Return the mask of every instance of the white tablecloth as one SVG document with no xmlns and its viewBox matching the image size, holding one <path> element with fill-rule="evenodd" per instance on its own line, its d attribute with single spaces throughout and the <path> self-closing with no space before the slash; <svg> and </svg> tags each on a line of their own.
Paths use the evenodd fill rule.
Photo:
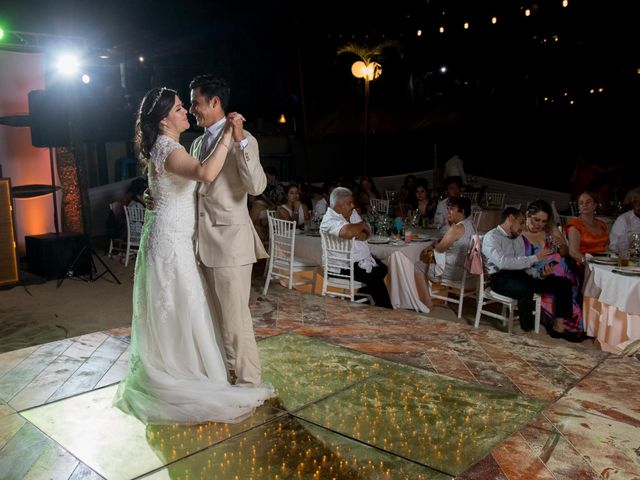
<svg viewBox="0 0 640 480">
<path fill-rule="evenodd" d="M 585 277 L 583 315 L 585 327 L 587 334 L 598 339 L 603 350 L 619 354 L 629 341 L 640 339 L 640 276 L 626 276 L 611 272 L 614 267 L 603 265 L 588 263 L 585 270 Z"/>
<path fill-rule="evenodd" d="M 411 242 L 403 245 L 377 244 L 369 244 L 372 255 L 384 262 L 388 269 L 387 284 L 392 305 L 396 308 L 402 308 L 411 309 L 425 313 L 431 311 L 419 298 L 414 273 L 414 263 L 420 259 L 420 253 L 430 242 Z M 296 234 L 295 247 L 295 256 L 311 260 L 322 266 L 322 250 L 320 237 L 301 234 Z"/>
<path fill-rule="evenodd" d="M 585 276 L 584 295 L 596 299 L 602 303 L 613 306 L 629 314 L 640 315 L 640 276 L 626 276 L 612 272 L 613 266 L 592 263 L 588 263 L 585 269 Z"/>
</svg>

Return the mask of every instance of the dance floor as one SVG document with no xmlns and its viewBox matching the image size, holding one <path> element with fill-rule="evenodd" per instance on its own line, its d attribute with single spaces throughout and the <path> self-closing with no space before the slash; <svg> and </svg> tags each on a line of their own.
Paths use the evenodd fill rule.
<svg viewBox="0 0 640 480">
<path fill-rule="evenodd" d="M 126 371 L 129 329 L 108 330 L 0 354 L 0 478 L 123 479 L 140 477 L 158 479 L 438 479 L 442 478 L 495 479 L 553 479 L 640 478 L 640 361 L 557 342 L 553 343 L 437 319 L 405 310 L 392 311 L 296 292 L 274 285 L 266 297 L 255 294 L 252 304 L 265 380 L 275 385 L 279 396 L 258 409 L 253 416 L 240 424 L 146 425 L 110 406 L 117 384 Z"/>
</svg>

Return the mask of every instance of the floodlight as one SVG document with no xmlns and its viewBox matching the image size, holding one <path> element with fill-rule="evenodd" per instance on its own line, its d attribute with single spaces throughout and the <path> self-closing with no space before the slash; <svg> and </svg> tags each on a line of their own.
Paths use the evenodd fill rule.
<svg viewBox="0 0 640 480">
<path fill-rule="evenodd" d="M 77 72 L 79 65 L 79 61 L 77 56 L 70 54 L 64 54 L 59 57 L 56 64 L 57 70 L 61 73 L 65 75 L 71 75 Z"/>
<path fill-rule="evenodd" d="M 82 82 L 86 84 L 89 84 L 91 80 L 90 76 L 87 74 L 83 74 L 81 78 Z"/>
</svg>

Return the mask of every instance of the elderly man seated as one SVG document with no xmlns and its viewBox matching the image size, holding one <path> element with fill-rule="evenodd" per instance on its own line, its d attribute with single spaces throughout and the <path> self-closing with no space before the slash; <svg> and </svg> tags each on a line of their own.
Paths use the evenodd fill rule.
<svg viewBox="0 0 640 480">
<path fill-rule="evenodd" d="M 545 247 L 534 255 L 526 255 L 525 245 L 522 234 L 526 218 L 521 211 L 512 207 L 507 207 L 502 214 L 502 223 L 487 233 L 482 241 L 482 252 L 486 260 L 486 267 L 489 274 L 491 287 L 495 292 L 518 300 L 518 310 L 521 327 L 524 331 L 531 331 L 534 327 L 533 311 L 534 307 L 533 297 L 534 293 L 552 293 L 555 299 L 555 318 L 553 326 L 548 328 L 550 336 L 573 342 L 581 342 L 586 337 L 574 335 L 565 331 L 564 320 L 572 317 L 572 284 L 570 279 L 553 275 L 553 265 L 547 257 L 553 252 Z M 543 261 L 543 265 L 539 270 L 533 267 Z"/>
<path fill-rule="evenodd" d="M 640 188 L 636 188 L 628 192 L 626 197 L 631 205 L 632 209 L 618 217 L 612 226 L 609 237 L 609 248 L 613 251 L 619 254 L 630 247 L 630 233 L 640 233 Z"/>
<path fill-rule="evenodd" d="M 361 293 L 367 293 L 371 295 L 376 305 L 387 308 L 392 308 L 389 296 L 384 279 L 387 273 L 387 267 L 378 259 L 372 256 L 367 241 L 371 233 L 369 226 L 364 222 L 354 208 L 352 191 L 343 187 L 337 187 L 330 194 L 330 206 L 323 217 L 320 227 L 320 231 L 347 239 L 355 238 L 354 255 L 354 276 L 355 280 L 365 283 L 367 287 L 360 290 Z"/>
</svg>

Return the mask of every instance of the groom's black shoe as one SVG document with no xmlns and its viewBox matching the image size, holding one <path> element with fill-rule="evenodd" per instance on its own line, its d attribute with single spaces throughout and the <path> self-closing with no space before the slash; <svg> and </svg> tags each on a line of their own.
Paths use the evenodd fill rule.
<svg viewBox="0 0 640 480">
<path fill-rule="evenodd" d="M 230 384 L 235 385 L 237 382 L 237 378 L 236 373 L 234 369 L 230 369 L 228 372 L 228 376 L 229 382 Z"/>
</svg>

